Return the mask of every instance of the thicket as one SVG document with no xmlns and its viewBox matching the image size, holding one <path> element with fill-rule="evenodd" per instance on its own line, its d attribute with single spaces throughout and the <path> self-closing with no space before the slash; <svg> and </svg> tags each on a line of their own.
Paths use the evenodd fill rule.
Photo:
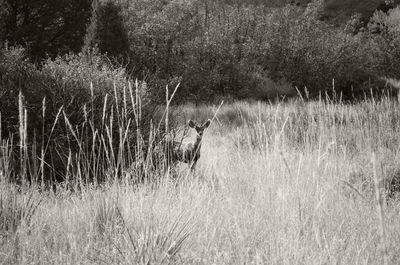
<svg viewBox="0 0 400 265">
<path fill-rule="evenodd" d="M 88 54 L 70 55 L 46 61 L 40 69 L 25 59 L 24 50 L 19 48 L 13 48 L 0 51 L 0 100 L 1 126 L 0 137 L 5 140 L 1 141 L 0 160 L 8 164 L 3 168 L 9 168 L 4 177 L 20 181 L 32 180 L 45 182 L 67 180 L 69 172 L 84 171 L 82 179 L 92 182 L 95 175 L 98 182 L 108 174 L 114 174 L 123 167 L 127 168 L 135 160 L 132 156 L 142 151 L 142 142 L 148 138 L 150 122 L 156 106 L 151 98 L 151 93 L 143 82 L 130 83 L 123 68 L 114 68 L 107 58 L 98 54 L 95 50 Z M 131 154 L 122 160 L 119 155 L 124 152 Z M 141 132 L 137 133 L 138 128 Z"/>
<path fill-rule="evenodd" d="M 297 93 L 293 87 L 297 86 L 302 92 L 306 88 L 312 96 L 332 90 L 332 80 L 335 79 L 335 89 L 350 98 L 361 95 L 366 91 L 382 88 L 384 84 L 380 80 L 381 76 L 399 77 L 399 71 L 395 66 L 398 59 L 399 47 L 399 32 L 395 22 L 398 18 L 398 7 L 388 13 L 377 12 L 368 24 L 356 16 L 352 17 L 345 26 L 335 27 L 318 19 L 318 13 L 321 6 L 321 1 L 314 2 L 305 9 L 299 6 L 289 5 L 282 8 L 271 8 L 264 4 L 233 3 L 229 4 L 225 1 L 142 1 L 119 1 L 124 7 L 123 12 L 131 46 L 131 56 L 134 73 L 147 78 L 156 85 L 181 80 L 182 86 L 177 98 L 183 100 L 212 100 L 219 96 L 225 97 L 269 99 L 279 96 L 290 96 Z M 363 23 L 364 27 L 352 31 L 351 28 Z"/>
<path fill-rule="evenodd" d="M 49 21 L 58 21 L 38 40 L 31 36 L 28 25 L 34 25 L 35 20 L 23 15 L 25 10 L 36 10 L 37 6 L 24 1 L 18 4 L 8 0 L 0 2 L 5 11 L 0 15 L 0 25 L 4 25 L 2 41 L 8 40 L 12 44 L 27 45 L 28 56 L 35 59 L 48 53 L 53 59 L 57 53 L 63 54 L 67 49 L 74 51 L 90 48 L 96 47 L 113 61 L 115 67 L 123 66 L 131 77 L 146 80 L 149 86 L 159 91 L 159 96 L 164 95 L 165 85 L 174 86 L 180 82 L 180 89 L 175 97 L 176 101 L 208 101 L 223 98 L 253 98 L 265 100 L 296 95 L 296 87 L 301 91 L 312 96 L 332 90 L 332 80 L 334 79 L 336 92 L 341 92 L 349 99 L 384 87 L 381 77 L 400 78 L 398 64 L 400 39 L 398 26 L 399 14 L 398 7 L 386 13 L 378 10 L 370 20 L 355 13 L 344 26 L 337 27 L 319 19 L 323 1 L 317 0 L 304 7 L 296 5 L 296 1 L 285 1 L 294 4 L 284 6 L 276 1 L 249 1 L 165 0 L 103 0 L 93 1 L 91 10 L 86 0 L 79 6 L 71 4 L 68 8 L 57 1 L 52 4 L 44 4 L 44 10 L 52 11 L 54 15 L 48 17 L 38 11 L 35 18 L 41 16 Z M 72 13 L 78 7 L 82 15 L 78 21 Z M 85 38 L 82 33 L 82 25 L 87 26 Z M 35 53 L 39 46 L 44 53 Z M 18 24 L 13 26 L 11 22 L 16 20 Z M 17 14 L 16 19 L 11 14 Z"/>
<path fill-rule="evenodd" d="M 0 179 L 7 179 L 20 182 L 31 181 L 44 184 L 56 181 L 69 181 L 71 176 L 80 175 L 80 182 L 98 182 L 118 176 L 122 170 L 127 170 L 136 161 L 143 161 L 143 157 L 137 157 L 145 154 L 152 131 L 150 127 L 159 102 L 145 82 L 136 81 L 128 76 L 125 68 L 117 64 L 123 55 L 127 55 L 127 38 L 120 14 L 120 6 L 108 1 L 107 3 L 93 1 L 92 20 L 88 27 L 84 47 L 80 47 L 82 53 L 69 53 L 62 56 L 43 58 L 37 63 L 38 56 L 33 49 L 40 42 L 25 48 L 5 47 L 0 51 L 0 147 Z M 0 5 L 9 5 L 11 12 L 15 6 L 28 7 L 24 1 L 17 3 L 9 3 L 5 1 Z M 7 22 L 12 16 L 8 15 L 0 20 Z M 44 33 L 44 38 L 50 37 Z M 51 6 L 44 5 L 45 9 Z M 137 175 L 143 175 L 140 171 Z"/>
</svg>

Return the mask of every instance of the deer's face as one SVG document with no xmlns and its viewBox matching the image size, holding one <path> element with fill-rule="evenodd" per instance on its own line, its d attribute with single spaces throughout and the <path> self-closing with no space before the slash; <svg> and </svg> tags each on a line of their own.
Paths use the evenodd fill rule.
<svg viewBox="0 0 400 265">
<path fill-rule="evenodd" d="M 189 120 L 189 127 L 194 128 L 196 132 L 199 137 L 202 137 L 205 129 L 208 128 L 211 122 L 211 120 L 207 120 L 203 125 L 199 126 L 194 122 L 191 120 Z"/>
</svg>

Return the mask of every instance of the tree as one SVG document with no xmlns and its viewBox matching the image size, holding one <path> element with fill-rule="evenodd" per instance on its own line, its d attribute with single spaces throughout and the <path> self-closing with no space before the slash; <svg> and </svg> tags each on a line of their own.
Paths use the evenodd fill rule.
<svg viewBox="0 0 400 265">
<path fill-rule="evenodd" d="M 45 0 L 0 0 L 0 44 L 8 41 L 10 46 L 16 46 L 20 45 L 26 48 L 28 56 L 35 61 L 40 61 L 48 56 L 52 57 L 70 52 L 79 52 L 83 44 L 83 38 L 85 34 L 85 29 L 90 17 L 91 0 L 76 0 L 72 1 L 58 0 L 49 1 Z"/>
<path fill-rule="evenodd" d="M 91 22 L 88 27 L 83 50 L 86 51 L 97 47 L 101 53 L 105 53 L 112 57 L 120 57 L 127 54 L 129 50 L 129 44 L 128 37 L 121 14 L 121 7 L 113 2 L 109 1 L 103 3 L 95 0 L 92 5 L 92 13 Z"/>
</svg>

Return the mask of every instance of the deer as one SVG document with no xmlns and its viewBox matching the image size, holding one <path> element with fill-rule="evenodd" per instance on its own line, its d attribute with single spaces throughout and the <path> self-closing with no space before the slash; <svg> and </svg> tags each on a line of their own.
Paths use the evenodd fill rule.
<svg viewBox="0 0 400 265">
<path fill-rule="evenodd" d="M 188 122 L 188 127 L 194 129 L 196 133 L 196 137 L 194 141 L 190 141 L 188 142 L 183 139 L 181 141 L 177 141 L 168 139 L 164 147 L 164 152 L 168 166 L 175 166 L 179 162 L 187 163 L 191 172 L 195 169 L 198 159 L 199 161 L 203 134 L 206 129 L 207 129 L 211 123 L 211 121 L 209 118 L 205 123 L 200 126 L 190 119 Z"/>
</svg>

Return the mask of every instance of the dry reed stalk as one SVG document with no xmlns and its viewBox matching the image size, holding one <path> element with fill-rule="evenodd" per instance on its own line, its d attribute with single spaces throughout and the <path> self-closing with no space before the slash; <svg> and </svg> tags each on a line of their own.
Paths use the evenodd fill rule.
<svg viewBox="0 0 400 265">
<path fill-rule="evenodd" d="M 166 111 L 165 122 L 165 130 L 166 136 L 168 136 L 169 122 L 169 103 L 170 103 L 169 99 L 169 95 L 168 84 L 166 87 L 166 108 L 165 113 Z M 169 145 L 166 145 L 167 151 L 166 149 L 167 161 L 170 161 L 170 157 L 169 156 L 170 152 L 169 147 L 170 149 Z M 167 170 L 167 174 L 169 174 L 169 168 Z M 167 166 L 169 167 L 169 165 Z"/>
<path fill-rule="evenodd" d="M 45 151 L 44 147 L 45 129 L 45 124 L 46 106 L 46 97 L 44 97 L 42 103 L 42 134 L 41 153 L 40 167 L 41 175 L 41 187 L 44 188 L 44 155 Z"/>
<path fill-rule="evenodd" d="M 18 105 L 19 107 L 19 133 L 20 141 L 19 145 L 20 155 L 20 174 L 21 172 L 20 180 L 22 181 L 25 177 L 25 169 L 23 151 L 24 153 L 24 138 L 25 140 L 24 134 L 26 133 L 24 127 L 24 115 L 23 96 L 21 90 L 19 93 Z"/>
<path fill-rule="evenodd" d="M 23 139 L 23 149 L 24 171 L 24 179 L 23 177 L 24 183 L 27 179 L 28 169 L 29 156 L 28 158 L 28 150 L 27 131 L 27 110 L 28 109 L 24 108 L 23 119 L 23 126 L 24 130 Z"/>
<path fill-rule="evenodd" d="M 157 127 L 157 131 L 161 130 L 160 129 L 161 123 L 164 118 L 164 117 L 167 113 L 168 110 L 169 112 L 169 108 L 170 104 L 172 101 L 176 92 L 178 89 L 180 85 L 180 83 L 178 83 L 174 90 L 172 94 L 169 98 L 167 96 L 166 103 L 166 108 L 163 113 L 160 119 L 159 123 Z"/>
</svg>

